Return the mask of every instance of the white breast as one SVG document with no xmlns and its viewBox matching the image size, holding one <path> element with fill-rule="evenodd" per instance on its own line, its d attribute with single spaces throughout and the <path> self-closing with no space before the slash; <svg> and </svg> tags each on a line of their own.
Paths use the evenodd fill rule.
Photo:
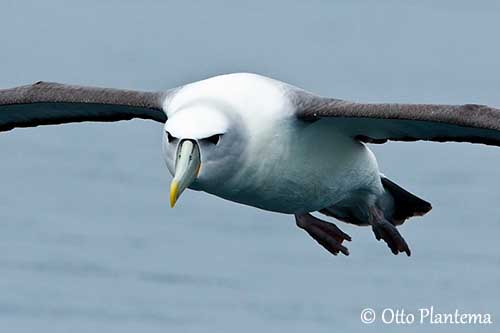
<svg viewBox="0 0 500 333">
<path fill-rule="evenodd" d="M 378 186 L 379 180 L 378 166 L 374 157 L 367 147 L 338 132 L 326 123 L 319 122 L 314 124 L 303 126 L 292 125 L 287 128 L 280 128 L 280 133 L 256 148 L 256 152 L 244 168 L 240 176 L 231 186 L 239 186 L 247 190 L 241 194 L 228 199 L 267 210 L 285 213 L 296 213 L 316 211 L 330 206 L 347 198 L 355 189 L 370 188 Z"/>
</svg>

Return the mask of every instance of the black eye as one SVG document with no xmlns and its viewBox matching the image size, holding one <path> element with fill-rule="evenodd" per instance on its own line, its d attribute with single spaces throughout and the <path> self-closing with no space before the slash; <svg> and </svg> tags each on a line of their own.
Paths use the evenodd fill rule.
<svg viewBox="0 0 500 333">
<path fill-rule="evenodd" d="M 204 140 L 213 144 L 216 145 L 218 144 L 222 135 L 223 134 L 217 134 L 212 136 L 211 136 L 204 139 Z"/>
<path fill-rule="evenodd" d="M 167 138 L 168 142 L 170 143 L 177 139 L 177 138 L 173 136 L 167 131 L 166 130 Z"/>
</svg>

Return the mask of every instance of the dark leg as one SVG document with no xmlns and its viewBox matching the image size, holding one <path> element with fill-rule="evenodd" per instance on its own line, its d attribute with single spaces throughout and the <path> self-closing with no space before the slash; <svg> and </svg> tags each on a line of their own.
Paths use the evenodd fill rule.
<svg viewBox="0 0 500 333">
<path fill-rule="evenodd" d="M 387 244 L 391 250 L 393 254 L 397 255 L 401 252 L 405 252 L 409 256 L 412 254 L 406 242 L 402 236 L 393 224 L 386 220 L 383 213 L 380 209 L 374 207 L 370 209 L 370 217 L 369 221 L 372 226 L 373 231 L 377 240 L 383 239 Z"/>
<path fill-rule="evenodd" d="M 299 228 L 303 229 L 322 246 L 332 254 L 336 255 L 340 252 L 347 256 L 349 253 L 348 249 L 342 245 L 343 240 L 351 241 L 351 237 L 340 230 L 335 224 L 323 221 L 307 213 L 303 214 L 295 214 L 296 223 Z"/>
</svg>

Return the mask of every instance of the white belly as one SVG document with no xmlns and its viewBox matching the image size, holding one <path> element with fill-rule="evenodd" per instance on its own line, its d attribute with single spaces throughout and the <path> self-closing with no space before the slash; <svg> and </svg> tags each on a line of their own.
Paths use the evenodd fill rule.
<svg viewBox="0 0 500 333">
<path fill-rule="evenodd" d="M 281 134 L 264 137 L 265 142 L 258 142 L 253 145 L 246 163 L 237 174 L 226 181 L 222 187 L 203 189 L 208 192 L 229 200 L 271 211 L 286 213 L 297 213 L 317 211 L 349 197 L 355 190 L 366 189 L 381 192 L 378 166 L 374 156 L 367 147 L 338 132 L 327 122 L 319 121 L 299 128 L 295 127 L 273 129 Z"/>
</svg>

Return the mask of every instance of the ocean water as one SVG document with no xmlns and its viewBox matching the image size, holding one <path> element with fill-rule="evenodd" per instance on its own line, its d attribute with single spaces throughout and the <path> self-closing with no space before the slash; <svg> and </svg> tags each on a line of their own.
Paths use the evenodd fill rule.
<svg viewBox="0 0 500 333">
<path fill-rule="evenodd" d="M 390 332 L 497 332 L 500 319 L 500 209 L 498 202 L 500 179 L 500 149 L 470 144 L 394 143 L 373 147 L 383 172 L 390 178 L 432 203 L 434 208 L 427 216 L 409 221 L 400 229 L 413 251 L 412 257 L 393 256 L 384 244 L 376 241 L 370 229 L 338 224 L 353 237 L 350 257 L 331 256 L 295 225 L 293 217 L 245 207 L 200 192 L 186 191 L 174 210 L 168 207 L 169 175 L 161 156 L 161 124 L 139 120 L 109 124 L 90 123 L 16 130 L 0 134 L 0 332 Z M 39 80 L 156 90 L 226 72 L 249 71 L 271 76 L 325 95 L 367 101 L 464 103 L 476 102 L 500 106 L 500 48 L 498 40 L 500 6 L 495 2 L 419 1 L 313 1 L 241 2 L 95 1 L 1 1 L 0 8 L 0 87 L 9 87 Z M 381 324 L 363 324 L 360 319 L 361 310 L 370 306 L 379 314 L 386 308 L 418 314 L 418 309 L 434 306 L 434 312 L 491 313 L 493 325 Z"/>
</svg>

